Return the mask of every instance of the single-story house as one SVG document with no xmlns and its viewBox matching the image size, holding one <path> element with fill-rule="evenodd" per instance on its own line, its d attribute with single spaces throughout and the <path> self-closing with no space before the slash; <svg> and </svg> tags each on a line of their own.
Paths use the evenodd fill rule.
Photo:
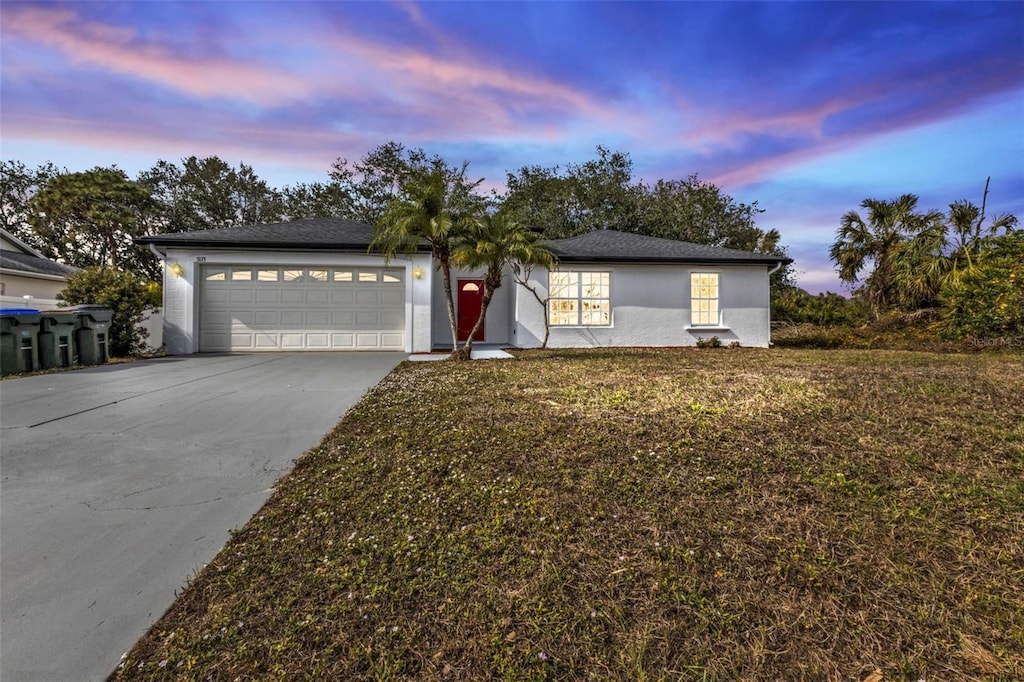
<svg viewBox="0 0 1024 682">
<path fill-rule="evenodd" d="M 0 295 L 9 301 L 29 296 L 31 300 L 52 301 L 65 286 L 67 276 L 78 269 L 73 267 L 50 260 L 41 253 L 7 231 L 0 227 Z"/>
<path fill-rule="evenodd" d="M 373 227 L 346 219 L 318 218 L 290 222 L 141 237 L 137 239 L 164 259 L 164 339 L 168 353 L 304 350 L 391 350 L 421 353 L 452 346 L 441 276 L 425 244 L 418 252 L 388 258 L 368 250 L 374 235 Z M 549 347 L 631 346 L 685 346 L 710 337 L 747 346 L 768 346 L 770 338 L 769 273 L 790 259 L 608 230 L 602 230 L 551 242 L 559 262 L 555 269 L 534 268 L 529 282 L 548 303 L 545 309 L 531 293 L 508 277 L 491 302 L 480 342 L 526 348 L 541 346 L 546 316 L 550 323 Z M 479 314 L 483 286 L 482 271 L 452 271 L 459 336 L 464 337 Z"/>
</svg>

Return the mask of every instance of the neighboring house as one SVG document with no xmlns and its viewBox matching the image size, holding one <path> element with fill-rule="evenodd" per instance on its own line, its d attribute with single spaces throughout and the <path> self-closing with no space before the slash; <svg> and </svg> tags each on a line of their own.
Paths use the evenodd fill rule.
<svg viewBox="0 0 1024 682">
<path fill-rule="evenodd" d="M 52 301 L 65 286 L 67 276 L 78 269 L 48 259 L 35 249 L 26 244 L 4 229 L 0 228 L 0 295 L 8 299 L 30 296 L 45 301 Z"/>
<path fill-rule="evenodd" d="M 387 258 L 369 251 L 373 227 L 344 219 L 320 218 L 283 223 L 149 236 L 135 240 L 158 252 L 164 260 L 164 339 L 168 353 L 299 350 L 393 350 L 418 353 L 452 346 L 441 277 L 425 244 L 418 253 Z M 551 322 L 550 347 L 629 346 L 684 346 L 712 336 L 746 346 L 768 346 L 770 338 L 769 273 L 791 259 L 604 230 L 551 242 L 560 262 L 554 271 L 536 267 L 530 282 L 550 302 L 546 311 L 531 294 L 508 277 L 491 302 L 480 342 L 530 348 L 542 345 L 545 314 Z M 483 285 L 482 272 L 452 271 L 460 341 L 478 316 Z"/>
</svg>

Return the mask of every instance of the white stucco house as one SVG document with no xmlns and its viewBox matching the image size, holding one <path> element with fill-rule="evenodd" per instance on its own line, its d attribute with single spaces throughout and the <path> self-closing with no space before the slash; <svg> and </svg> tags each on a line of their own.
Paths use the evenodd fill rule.
<svg viewBox="0 0 1024 682">
<path fill-rule="evenodd" d="M 65 287 L 67 276 L 78 269 L 49 259 L 41 253 L 4 229 L 0 228 L 0 295 L 5 306 L 20 301 L 34 305 L 55 303 L 56 296 Z"/>
<path fill-rule="evenodd" d="M 368 225 L 339 218 L 318 218 L 292 222 L 150 236 L 135 240 L 156 252 L 164 262 L 164 340 L 169 354 L 189 354 L 199 352 L 396 350 L 414 353 L 452 347 L 441 277 L 426 246 L 416 253 L 387 259 L 369 250 L 374 230 Z M 548 302 L 546 310 L 528 290 L 507 277 L 491 303 L 480 342 L 525 348 L 541 346 L 546 315 L 550 322 L 549 347 L 641 346 L 685 346 L 713 336 L 745 346 L 770 345 L 769 274 L 790 259 L 607 230 L 551 242 L 559 261 L 555 269 L 535 268 L 529 281 Z M 481 272 L 453 271 L 453 285 L 461 341 L 478 315 L 483 284 Z"/>
</svg>

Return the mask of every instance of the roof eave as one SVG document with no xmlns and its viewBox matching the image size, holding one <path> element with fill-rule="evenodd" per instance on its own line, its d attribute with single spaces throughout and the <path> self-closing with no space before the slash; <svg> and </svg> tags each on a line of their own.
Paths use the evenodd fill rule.
<svg viewBox="0 0 1024 682">
<path fill-rule="evenodd" d="M 379 253 L 370 249 L 370 245 L 363 243 L 331 243 L 313 242 L 297 243 L 293 241 L 241 242 L 228 242 L 217 240 L 163 240 L 158 237 L 149 236 L 137 238 L 133 241 L 139 245 L 152 245 L 168 248 L 176 248 L 187 249 L 191 248 L 210 249 L 243 250 L 275 250 L 298 251 L 338 251 L 370 253 Z M 430 252 L 429 245 L 418 245 L 417 252 Z"/>
<path fill-rule="evenodd" d="M 762 259 L 729 259 L 704 257 L 670 258 L 632 257 L 627 256 L 617 257 L 566 256 L 555 254 L 560 262 L 583 262 L 613 264 L 619 263 L 642 264 L 708 264 L 731 265 L 773 265 L 781 263 L 788 264 L 794 261 L 789 258 L 778 258 L 766 257 Z"/>
</svg>

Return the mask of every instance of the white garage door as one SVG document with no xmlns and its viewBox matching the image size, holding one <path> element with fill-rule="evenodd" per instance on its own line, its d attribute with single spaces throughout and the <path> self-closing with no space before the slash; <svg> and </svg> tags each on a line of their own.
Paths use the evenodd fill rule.
<svg viewBox="0 0 1024 682">
<path fill-rule="evenodd" d="M 199 346 L 202 351 L 325 350 L 405 350 L 404 270 L 388 268 L 279 267 L 261 266 L 206 266 L 200 271 L 199 294 Z"/>
</svg>

